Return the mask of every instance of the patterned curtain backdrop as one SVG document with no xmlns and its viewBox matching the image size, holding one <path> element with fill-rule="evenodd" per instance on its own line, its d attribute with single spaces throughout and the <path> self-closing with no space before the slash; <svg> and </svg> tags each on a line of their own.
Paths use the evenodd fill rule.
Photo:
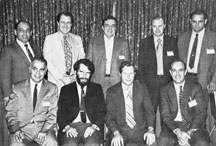
<svg viewBox="0 0 216 146">
<path fill-rule="evenodd" d="M 0 41 L 1 47 L 13 41 L 14 41 L 14 34 L 13 30 L 15 22 L 21 19 L 26 19 L 30 21 L 33 26 L 33 34 L 32 39 L 36 44 L 41 46 L 42 50 L 45 36 L 54 32 L 57 30 L 57 26 L 55 18 L 57 14 L 62 11 L 70 11 L 74 15 L 75 23 L 72 32 L 81 36 L 83 40 L 84 47 L 87 47 L 90 37 L 98 35 L 101 33 L 101 21 L 108 15 L 115 15 L 119 21 L 117 36 L 121 36 L 127 39 L 130 46 L 132 58 L 134 63 L 137 64 L 138 51 L 140 39 L 144 38 L 151 35 L 150 21 L 153 16 L 158 13 L 164 17 L 166 24 L 165 33 L 175 37 L 182 32 L 189 29 L 189 15 L 194 9 L 199 8 L 204 9 L 209 16 L 208 25 L 211 29 L 215 29 L 216 25 L 216 0 L 0 0 L 0 34 L 1 38 Z"/>
</svg>

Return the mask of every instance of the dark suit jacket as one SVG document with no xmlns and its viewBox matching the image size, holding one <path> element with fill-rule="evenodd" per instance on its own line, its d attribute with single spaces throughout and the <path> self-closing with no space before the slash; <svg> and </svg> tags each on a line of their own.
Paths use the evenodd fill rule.
<svg viewBox="0 0 216 146">
<path fill-rule="evenodd" d="M 13 84 L 17 82 L 28 78 L 29 76 L 29 69 L 30 63 L 27 57 L 20 46 L 19 46 L 17 42 L 12 43 L 4 47 L 3 48 L 0 55 L 0 69 L 1 67 L 0 74 L 0 85 L 3 97 L 7 97 L 10 95 L 11 91 L 12 84 Z M 40 48 L 32 44 L 30 44 L 32 48 L 35 55 L 36 56 L 41 56 L 41 52 Z"/>
<path fill-rule="evenodd" d="M 139 48 L 138 68 L 137 78 L 140 80 L 145 82 L 149 90 L 149 91 L 151 95 L 151 92 L 155 91 L 155 87 L 157 83 L 157 65 L 156 54 L 153 36 L 151 36 L 141 40 Z M 164 36 L 163 45 L 163 63 L 164 75 L 161 81 L 162 85 L 159 86 L 162 86 L 166 84 L 170 81 L 171 81 L 171 77 L 169 71 L 170 65 L 174 59 L 178 58 L 179 57 L 178 54 L 177 41 L 175 38 L 167 36 Z"/>
<path fill-rule="evenodd" d="M 86 53 L 86 58 L 92 61 L 95 66 L 95 72 L 92 77 L 92 81 L 101 84 L 103 87 L 105 78 L 106 70 L 106 60 L 105 47 L 104 36 L 99 36 L 101 37 L 92 38 L 90 41 L 89 46 Z M 121 62 L 125 60 L 130 61 L 130 52 L 127 41 L 125 39 L 121 38 L 114 37 L 113 51 L 112 56 L 111 63 L 110 82 L 112 82 L 112 86 L 113 85 L 120 81 L 119 71 L 119 67 L 121 63 Z"/>
<path fill-rule="evenodd" d="M 61 90 L 60 95 L 58 106 L 57 118 L 57 122 L 59 126 L 59 133 L 61 136 L 62 132 L 62 129 L 64 129 L 66 125 L 70 125 L 77 116 L 79 112 L 79 100 L 76 82 L 73 82 L 73 83 L 63 86 Z M 101 85 L 91 82 L 87 85 L 86 97 L 85 98 L 85 103 L 86 113 L 91 123 L 96 125 L 100 128 L 100 132 L 102 129 L 103 131 L 104 121 L 106 114 L 105 102 L 103 92 Z"/>
<path fill-rule="evenodd" d="M 48 132 L 50 128 L 56 124 L 57 107 L 58 97 L 58 89 L 56 85 L 48 81 L 44 80 L 41 86 L 40 92 L 38 93 L 36 106 L 34 112 L 33 109 L 33 102 L 31 97 L 31 93 L 30 80 L 29 79 L 25 80 L 24 80 L 17 83 L 13 86 L 13 92 L 10 96 L 10 99 L 6 107 L 6 118 L 8 126 L 9 129 L 11 133 L 15 132 L 20 129 L 21 130 L 26 134 L 30 134 L 30 136 L 34 137 L 39 131 Z M 34 129 L 33 127 L 38 127 Z"/>
<path fill-rule="evenodd" d="M 116 131 L 117 130 L 121 133 L 122 129 L 123 131 L 125 127 L 128 127 L 126 121 L 125 104 L 122 86 L 120 82 L 115 85 L 111 87 L 107 90 L 107 99 L 106 97 L 107 103 L 107 113 L 106 122 L 107 126 L 111 131 L 112 133 Z M 147 88 L 145 85 L 141 85 L 138 81 L 134 81 L 133 88 L 133 106 L 134 116 L 136 123 L 137 129 L 140 130 L 144 131 L 149 127 L 154 127 L 155 115 L 153 108 Z"/>
<path fill-rule="evenodd" d="M 186 121 L 190 122 L 190 129 L 199 129 L 205 127 L 205 123 L 207 114 L 207 102 L 205 99 L 201 86 L 192 82 L 188 80 L 189 81 L 186 81 L 184 86 L 182 98 L 182 103 L 183 109 L 182 113 Z M 175 118 L 177 114 L 178 108 L 177 97 L 175 89 L 173 82 L 171 82 L 161 89 L 161 97 L 160 108 L 161 116 L 165 125 L 171 129 L 172 131 L 177 128 L 178 128 L 174 121 Z M 191 107 L 189 107 L 188 103 L 191 99 L 196 101 L 198 105 Z"/>
<path fill-rule="evenodd" d="M 216 33 L 207 29 L 205 29 L 205 31 L 201 47 L 200 57 L 199 61 L 198 70 L 198 80 L 204 90 L 207 86 L 210 82 L 212 82 L 216 83 Z M 189 31 L 185 32 L 178 37 L 178 41 L 179 55 L 180 59 L 181 59 L 187 63 L 188 50 L 192 31 Z M 208 53 L 208 49 L 213 49 L 214 51 L 214 53 Z"/>
</svg>

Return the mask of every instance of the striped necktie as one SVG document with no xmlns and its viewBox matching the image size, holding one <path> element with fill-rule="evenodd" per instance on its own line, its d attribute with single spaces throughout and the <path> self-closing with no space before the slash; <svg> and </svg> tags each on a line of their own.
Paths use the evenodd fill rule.
<svg viewBox="0 0 216 146">
<path fill-rule="evenodd" d="M 126 122 L 128 126 L 132 129 L 133 129 L 136 124 L 135 120 L 134 120 L 133 105 L 132 94 L 130 90 L 129 91 L 129 87 L 127 90 L 126 105 Z"/>
<path fill-rule="evenodd" d="M 64 46 L 65 59 L 66 73 L 68 75 L 70 75 L 72 66 L 72 54 L 69 44 L 67 40 L 67 36 L 62 37 L 64 38 L 63 42 Z"/>
</svg>

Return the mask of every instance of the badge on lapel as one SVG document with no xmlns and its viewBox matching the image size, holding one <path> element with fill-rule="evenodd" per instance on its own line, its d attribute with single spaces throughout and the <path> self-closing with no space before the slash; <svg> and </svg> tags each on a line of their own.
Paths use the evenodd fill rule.
<svg viewBox="0 0 216 146">
<path fill-rule="evenodd" d="M 119 59 L 122 60 L 126 59 L 125 58 L 125 56 L 123 55 L 119 55 Z"/>
<path fill-rule="evenodd" d="M 45 106 L 50 106 L 52 104 L 48 101 L 42 101 L 42 105 Z"/>
<path fill-rule="evenodd" d="M 189 100 L 188 104 L 190 108 L 196 106 L 197 104 L 196 100 L 195 99 L 191 100 L 193 99 L 189 96 L 190 102 Z"/>
<path fill-rule="evenodd" d="M 209 47 L 211 48 L 206 48 L 206 53 L 209 54 L 215 54 L 215 51 L 214 47 Z"/>
<path fill-rule="evenodd" d="M 167 56 L 174 56 L 174 52 L 172 51 L 167 51 Z"/>
</svg>

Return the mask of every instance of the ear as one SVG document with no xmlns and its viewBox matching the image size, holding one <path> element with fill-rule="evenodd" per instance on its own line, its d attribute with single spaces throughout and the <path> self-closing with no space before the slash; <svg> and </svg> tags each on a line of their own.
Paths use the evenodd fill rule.
<svg viewBox="0 0 216 146">
<path fill-rule="evenodd" d="M 14 30 L 14 33 L 16 37 L 17 35 L 17 30 Z"/>
<path fill-rule="evenodd" d="M 169 68 L 169 72 L 172 77 L 172 73 L 170 69 Z"/>
<path fill-rule="evenodd" d="M 101 26 L 101 27 L 104 32 L 105 27 L 104 29 L 104 26 Z"/>
<path fill-rule="evenodd" d="M 188 70 L 186 68 L 185 72 L 185 76 L 187 74 Z"/>
<path fill-rule="evenodd" d="M 205 19 L 204 22 L 206 25 L 208 20 L 206 19 Z"/>
</svg>

